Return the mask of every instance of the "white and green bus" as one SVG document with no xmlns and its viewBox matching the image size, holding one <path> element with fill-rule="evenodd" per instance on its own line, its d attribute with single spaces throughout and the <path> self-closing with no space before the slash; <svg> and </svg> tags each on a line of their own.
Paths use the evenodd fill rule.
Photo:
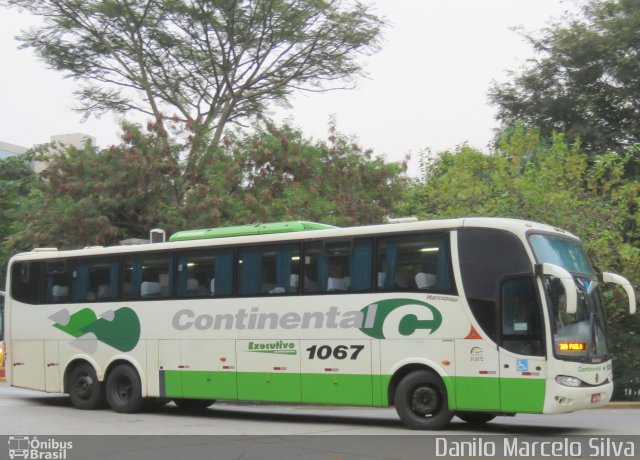
<svg viewBox="0 0 640 460">
<path fill-rule="evenodd" d="M 607 343 L 606 311 L 601 294 L 604 282 L 621 285 L 628 295 L 630 312 L 635 313 L 635 294 L 629 282 L 617 274 L 595 272 L 576 237 L 552 226 L 510 219 L 472 218 L 341 228 L 307 222 L 294 222 L 179 232 L 163 243 L 63 251 L 43 248 L 14 256 L 9 263 L 6 303 L 7 380 L 12 386 L 70 395 L 71 402 L 80 409 L 97 409 L 107 404 L 115 411 L 129 413 L 144 409 L 146 401 L 172 401 L 186 409 L 206 408 L 217 399 L 379 407 L 394 406 L 405 425 L 419 429 L 441 429 L 456 415 L 469 423 L 484 423 L 499 415 L 522 413 L 555 414 L 602 406 L 610 400 L 613 388 L 611 358 Z"/>
</svg>

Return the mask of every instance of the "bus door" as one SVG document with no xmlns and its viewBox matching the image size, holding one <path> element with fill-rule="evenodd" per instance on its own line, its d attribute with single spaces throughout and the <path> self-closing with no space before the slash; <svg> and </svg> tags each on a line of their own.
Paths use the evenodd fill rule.
<svg viewBox="0 0 640 460">
<path fill-rule="evenodd" d="M 544 321 L 540 302 L 535 290 L 535 281 L 533 275 L 523 275 L 505 279 L 501 284 L 500 333 L 500 409 L 504 412 L 542 413 L 544 403 L 545 385 L 547 374 L 547 362 L 545 357 L 544 334 Z"/>
</svg>

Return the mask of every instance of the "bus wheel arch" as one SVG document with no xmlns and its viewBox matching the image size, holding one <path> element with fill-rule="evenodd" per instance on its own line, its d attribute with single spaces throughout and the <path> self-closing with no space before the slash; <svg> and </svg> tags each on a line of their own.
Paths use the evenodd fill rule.
<svg viewBox="0 0 640 460">
<path fill-rule="evenodd" d="M 447 425 L 453 417 L 453 413 L 449 408 L 449 401 L 447 389 L 444 381 L 440 375 L 430 367 L 418 364 L 405 366 L 397 371 L 392 378 L 389 387 L 389 401 L 395 405 L 396 411 L 403 423 L 412 429 L 438 430 Z"/>
<path fill-rule="evenodd" d="M 94 365 L 88 361 L 83 359 L 76 359 L 67 365 L 65 371 L 63 379 L 63 386 L 64 392 L 69 394 L 72 403 L 76 408 L 86 410 L 94 410 L 106 407 L 105 389 L 104 382 L 100 381 Z"/>
<path fill-rule="evenodd" d="M 145 402 L 143 395 L 143 389 L 141 376 L 140 372 L 136 366 L 130 362 L 125 360 L 116 360 L 109 365 L 105 377 L 105 390 L 107 402 L 112 410 L 121 413 L 136 413 L 143 409 Z"/>
</svg>

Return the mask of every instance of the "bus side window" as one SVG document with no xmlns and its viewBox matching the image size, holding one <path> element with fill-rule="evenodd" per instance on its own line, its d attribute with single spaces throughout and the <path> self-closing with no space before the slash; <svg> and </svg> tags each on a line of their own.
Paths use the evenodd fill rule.
<svg viewBox="0 0 640 460">
<path fill-rule="evenodd" d="M 155 299 L 168 298 L 172 296 L 173 282 L 173 257 L 153 254 L 130 256 L 125 258 L 122 290 L 124 299 L 135 299 L 150 300 Z"/>
<path fill-rule="evenodd" d="M 11 297 L 17 301 L 28 304 L 36 304 L 40 302 L 41 285 L 40 283 L 43 263 L 35 261 L 26 261 L 24 262 L 18 262 L 13 264 L 11 270 L 11 280 L 10 293 Z"/>
<path fill-rule="evenodd" d="M 69 302 L 71 299 L 71 271 L 68 262 L 64 260 L 46 261 L 46 303 L 52 303 Z"/>
<path fill-rule="evenodd" d="M 203 254 L 201 253 L 185 254 L 179 255 L 177 270 L 177 298 L 223 296 L 233 295 L 233 249 L 222 249 Z"/>
<path fill-rule="evenodd" d="M 328 272 L 328 265 L 325 258 L 322 253 L 322 242 L 313 242 L 311 243 L 306 243 L 304 247 L 304 274 L 302 282 L 304 293 L 317 293 L 326 291 Z"/>
<path fill-rule="evenodd" d="M 299 249 L 297 245 L 288 244 L 280 246 L 264 246 L 243 248 L 239 251 L 238 264 L 238 294 L 243 295 L 268 295 L 294 293 L 298 293 L 300 257 Z"/>
<path fill-rule="evenodd" d="M 448 242 L 449 234 L 425 234 L 423 235 L 405 235 L 379 239 L 377 249 L 377 289 L 383 291 L 426 291 L 452 293 L 456 292 L 453 281 L 451 261 Z"/>
<path fill-rule="evenodd" d="M 371 238 L 364 238 L 354 240 L 318 241 L 306 244 L 304 255 L 304 269 L 303 292 L 308 293 L 339 292 L 363 292 L 370 291 L 372 286 L 373 256 L 373 246 Z"/>
<path fill-rule="evenodd" d="M 73 261 L 72 284 L 72 300 L 77 302 L 92 301 L 103 301 L 116 299 L 118 295 L 119 264 L 117 259 L 78 259 Z"/>
<path fill-rule="evenodd" d="M 354 240 L 352 252 L 349 258 L 349 263 L 350 291 L 370 291 L 372 287 L 373 255 L 373 244 L 371 239 L 367 238 L 363 238 Z"/>
<path fill-rule="evenodd" d="M 524 276 L 503 281 L 501 293 L 502 298 L 501 305 L 501 325 L 502 345 L 505 349 L 519 354 L 540 356 L 544 355 L 543 349 L 542 318 L 541 308 L 537 298 L 533 277 L 529 276 Z"/>
</svg>

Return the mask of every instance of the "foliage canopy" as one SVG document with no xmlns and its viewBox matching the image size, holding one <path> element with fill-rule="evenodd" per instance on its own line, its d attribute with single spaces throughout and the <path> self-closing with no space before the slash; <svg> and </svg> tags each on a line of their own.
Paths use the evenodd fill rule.
<svg viewBox="0 0 640 460">
<path fill-rule="evenodd" d="M 334 126 L 328 143 L 306 140 L 299 131 L 288 126 L 265 125 L 254 133 L 227 137 L 223 148 L 214 149 L 211 159 L 200 172 L 203 179 L 187 190 L 179 202 L 174 201 L 174 190 L 181 173 L 174 163 L 159 160 L 155 154 L 163 139 L 156 132 L 143 132 L 139 126 L 124 125 L 123 143 L 103 151 L 87 143 L 82 150 L 70 147 L 49 155 L 50 166 L 42 173 L 43 179 L 31 192 L 18 211 L 18 220 L 23 226 L 8 239 L 9 245 L 17 249 L 26 249 L 43 244 L 67 248 L 107 244 L 131 237 L 146 237 L 150 228 L 162 227 L 170 233 L 179 230 L 282 220 L 312 220 L 339 225 L 378 223 L 393 211 L 406 184 L 405 164 L 387 162 L 360 147 L 355 141 L 335 131 Z"/>
<path fill-rule="evenodd" d="M 226 124 L 262 117 L 270 102 L 286 104 L 294 89 L 319 91 L 352 84 L 362 70 L 358 57 L 378 50 L 384 22 L 362 3 L 338 0 L 0 0 L 2 4 L 21 7 L 45 20 L 42 26 L 23 33 L 19 38 L 23 47 L 31 48 L 51 67 L 85 84 L 77 93 L 82 104 L 80 110 L 87 113 L 136 111 L 151 116 L 158 132 L 167 138 L 186 133 L 191 138 L 186 174 L 195 174 L 207 159 L 200 157 L 219 144 Z"/>
<path fill-rule="evenodd" d="M 580 139 L 584 149 L 594 154 L 609 150 L 621 152 L 628 146 L 640 143 L 640 69 L 638 65 L 640 42 L 637 32 L 640 28 L 640 0 L 597 0 L 588 3 L 584 8 L 582 17 L 549 26 L 540 37 L 527 36 L 538 55 L 522 71 L 512 73 L 513 81 L 494 85 L 490 91 L 490 99 L 498 108 L 498 118 L 508 127 L 518 120 L 540 130 L 545 137 L 555 132 L 563 132 L 570 142 Z"/>
</svg>

